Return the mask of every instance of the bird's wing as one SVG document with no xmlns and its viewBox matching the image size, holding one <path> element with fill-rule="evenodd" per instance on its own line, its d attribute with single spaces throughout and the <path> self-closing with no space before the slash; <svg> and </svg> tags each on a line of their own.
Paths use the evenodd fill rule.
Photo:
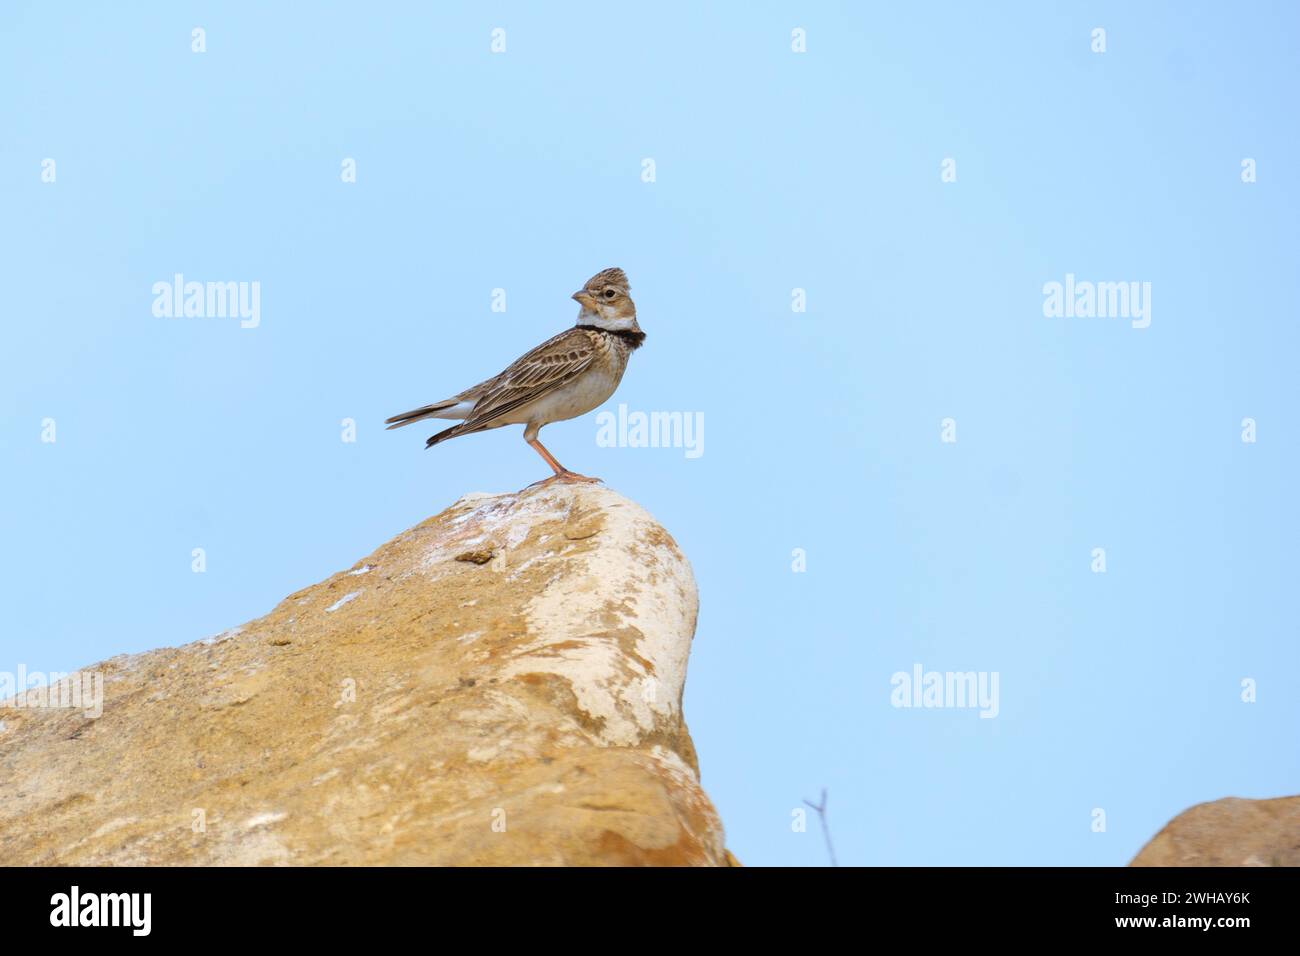
<svg viewBox="0 0 1300 956">
<path fill-rule="evenodd" d="M 569 381 L 588 369 L 601 351 L 602 340 L 597 334 L 578 328 L 572 328 L 543 343 L 524 355 L 498 376 L 484 385 L 471 412 L 462 424 L 462 433 L 488 425 L 505 414 L 530 403 Z"/>
</svg>

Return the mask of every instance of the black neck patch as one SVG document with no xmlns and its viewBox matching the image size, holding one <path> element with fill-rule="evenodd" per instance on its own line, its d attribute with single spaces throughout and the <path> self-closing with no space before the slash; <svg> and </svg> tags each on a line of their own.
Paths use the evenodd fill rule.
<svg viewBox="0 0 1300 956">
<path fill-rule="evenodd" d="M 638 331 L 624 330 L 609 330 L 596 325 L 580 324 L 577 328 L 598 332 L 620 338 L 634 350 L 642 345 L 646 337 L 646 333 Z"/>
</svg>

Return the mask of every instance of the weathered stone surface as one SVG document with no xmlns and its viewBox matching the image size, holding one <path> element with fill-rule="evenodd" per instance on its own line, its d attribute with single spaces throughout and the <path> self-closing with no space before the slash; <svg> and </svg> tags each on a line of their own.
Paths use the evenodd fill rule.
<svg viewBox="0 0 1300 956">
<path fill-rule="evenodd" d="M 1137 854 L 1130 866 L 1300 866 L 1300 796 L 1260 800 L 1227 798 L 1194 806 L 1173 819 Z"/>
<path fill-rule="evenodd" d="M 470 496 L 388 543 L 350 569 L 289 597 L 265 617 L 210 639 L 102 663 L 106 697 L 98 720 L 68 709 L 0 708 L 0 780 L 0 858 L 10 864 L 409 864 L 728 865 L 722 826 L 699 782 L 696 756 L 680 709 L 698 599 L 690 566 L 669 534 L 637 505 L 602 487 L 563 485 L 499 496 Z"/>
</svg>

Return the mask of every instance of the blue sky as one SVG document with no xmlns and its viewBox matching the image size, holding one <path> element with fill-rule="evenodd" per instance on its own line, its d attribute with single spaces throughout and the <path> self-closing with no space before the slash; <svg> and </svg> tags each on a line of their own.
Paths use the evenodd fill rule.
<svg viewBox="0 0 1300 956">
<path fill-rule="evenodd" d="M 748 864 L 822 865 L 821 834 L 791 830 L 792 811 L 826 786 L 839 861 L 858 864 L 1122 864 L 1179 811 L 1202 800 L 1300 793 L 1300 664 L 1293 581 L 1297 538 L 1297 241 L 1296 7 L 1193 4 L 862 4 L 402 5 L 137 4 L 126 8 L 15 3 L 0 28 L 0 222 L 6 315 L 0 362 L 0 443 L 3 447 L 0 670 L 70 670 L 113 655 L 192 641 L 253 618 L 471 491 L 515 490 L 547 472 L 513 427 L 423 451 L 424 431 L 383 432 L 383 418 L 475 383 L 574 320 L 573 288 L 606 265 L 627 269 L 647 338 L 611 406 L 703 414 L 705 450 L 598 447 L 595 414 L 544 431 L 558 459 L 642 503 L 676 536 L 695 566 L 702 602 L 685 712 L 732 849 Z M 260 282 L 260 324 L 154 316 L 152 286 L 178 273 L 195 280 Z M 998 673 L 1000 713 L 891 707 L 891 675 L 924 669 Z M 1066 278 L 1151 284 L 1149 328 L 1122 318 L 1045 317 L 1043 285 Z M 194 547 L 206 549 L 207 573 L 191 573 Z M 192 28 L 206 30 L 206 53 L 191 52 Z M 340 441 L 342 419 L 356 419 L 357 441 Z M 507 290 L 507 312 L 492 312 L 492 289 Z M 506 52 L 490 52 L 492 29 L 505 29 Z M 793 29 L 806 30 L 807 52 L 791 51 Z"/>
</svg>

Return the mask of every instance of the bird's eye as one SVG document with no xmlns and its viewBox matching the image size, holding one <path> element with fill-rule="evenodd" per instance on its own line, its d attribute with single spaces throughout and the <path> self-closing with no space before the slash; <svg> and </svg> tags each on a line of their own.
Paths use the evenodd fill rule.
<svg viewBox="0 0 1300 956">
<path fill-rule="evenodd" d="M 613 299 L 617 294 L 616 290 L 612 289 L 607 289 L 604 293 L 604 297 L 607 299 Z"/>
</svg>

